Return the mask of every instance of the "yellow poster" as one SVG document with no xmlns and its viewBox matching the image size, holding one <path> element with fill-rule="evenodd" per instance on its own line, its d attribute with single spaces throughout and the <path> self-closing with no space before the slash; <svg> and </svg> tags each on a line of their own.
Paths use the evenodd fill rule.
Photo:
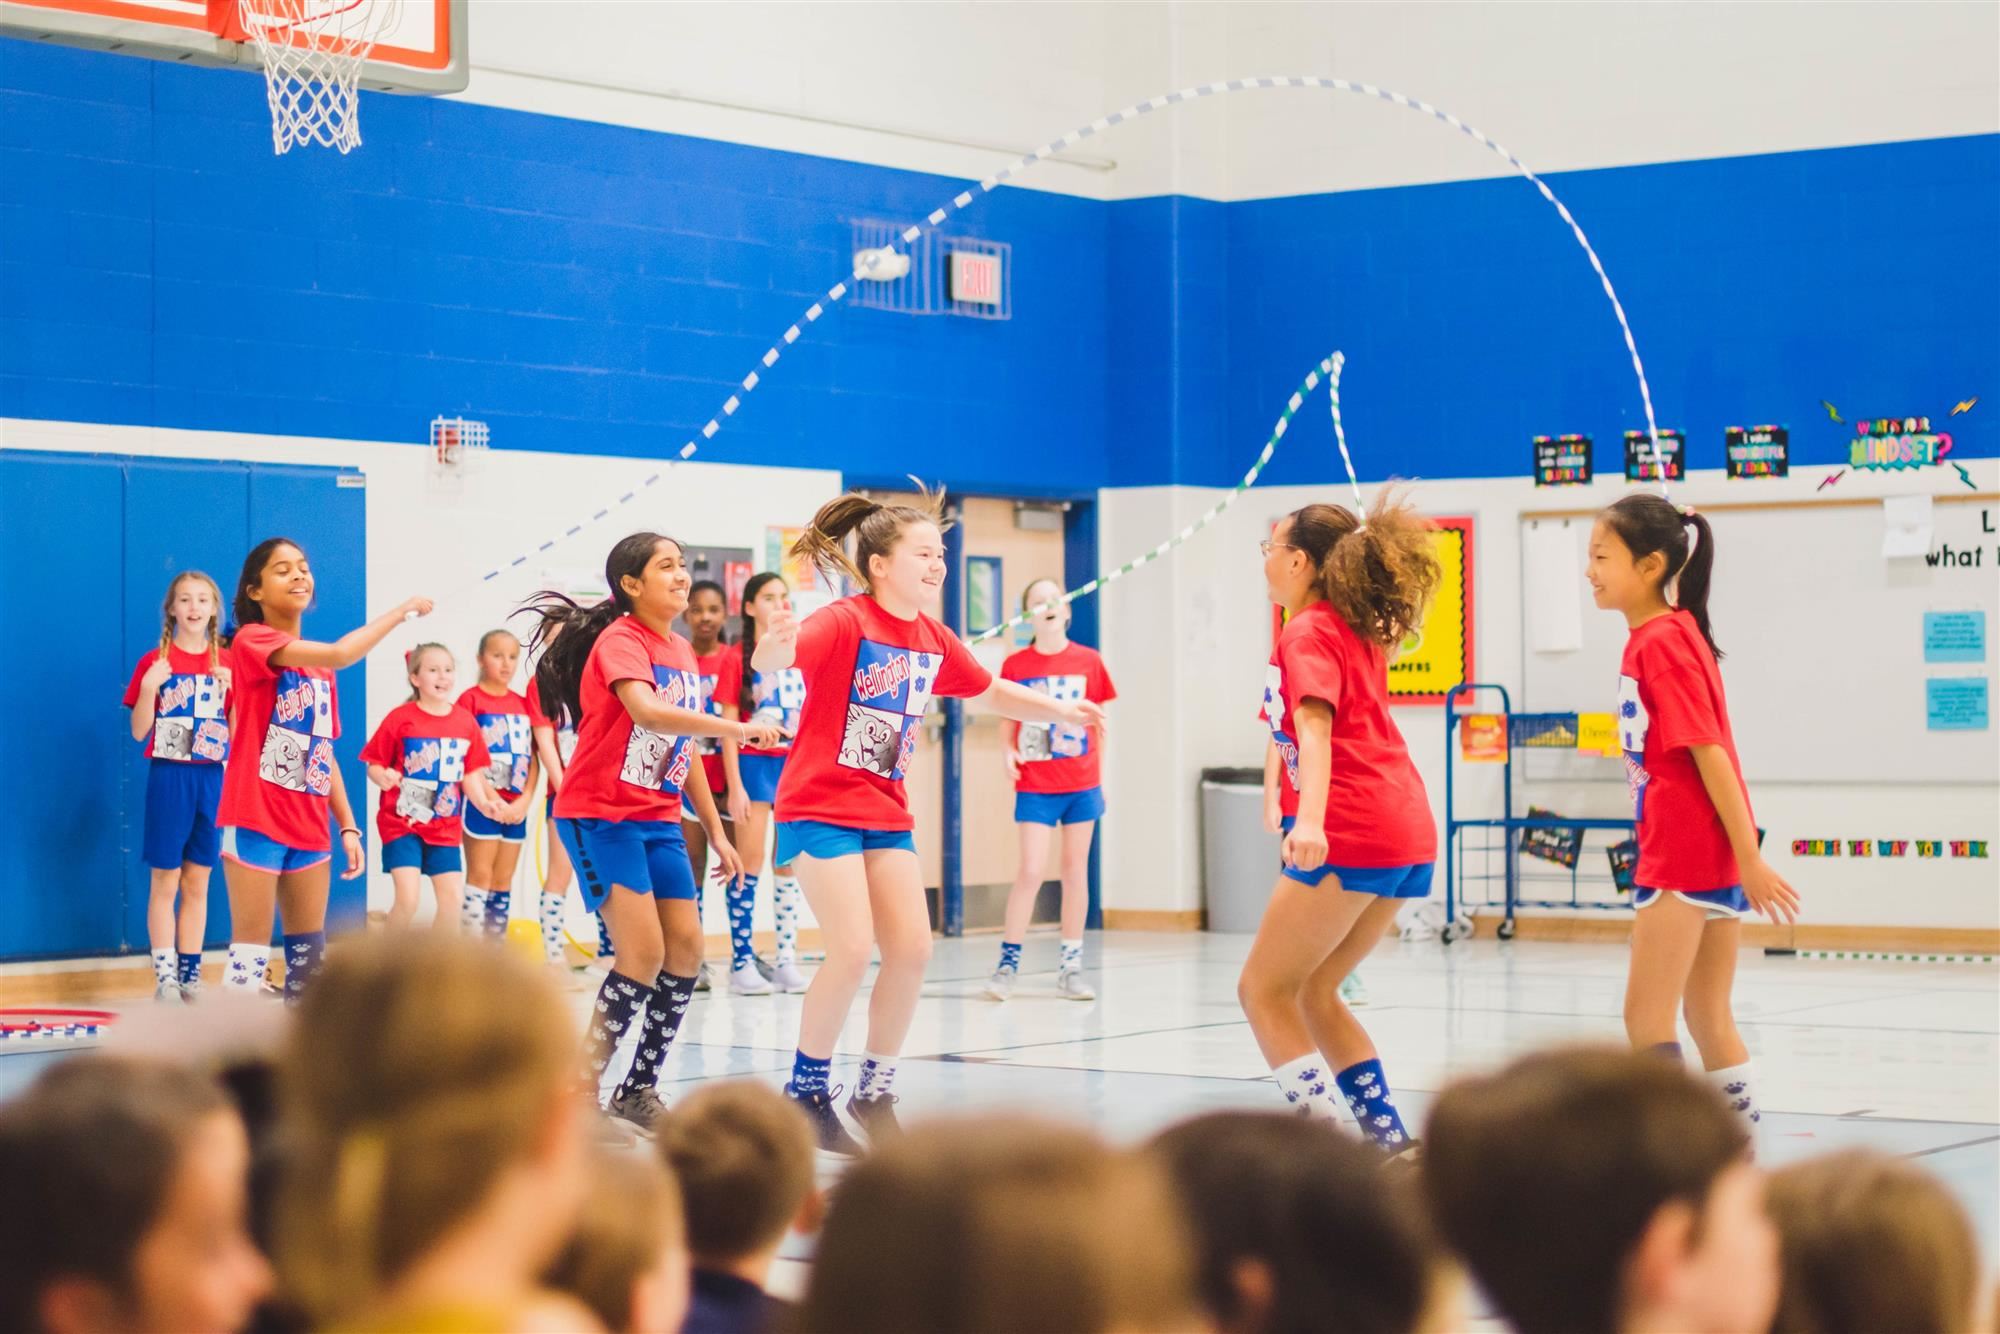
<svg viewBox="0 0 2000 1334">
<path fill-rule="evenodd" d="M 1611 713 L 1579 713 L 1578 718 L 1578 734 L 1576 748 L 1579 752 L 1596 755 L 1616 757 L 1622 754 L 1615 718 Z"/>
<path fill-rule="evenodd" d="M 1388 669 L 1388 692 L 1396 703 L 1443 703 L 1448 691 L 1471 680 L 1474 667 L 1474 610 L 1472 518 L 1436 518 L 1435 546 L 1441 570 L 1440 586 L 1419 632 L 1406 639 Z"/>
</svg>

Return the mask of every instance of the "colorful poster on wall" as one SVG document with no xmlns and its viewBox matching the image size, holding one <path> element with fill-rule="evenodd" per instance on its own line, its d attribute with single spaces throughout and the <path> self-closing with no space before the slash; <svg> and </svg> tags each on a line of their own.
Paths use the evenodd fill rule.
<svg viewBox="0 0 2000 1334">
<path fill-rule="evenodd" d="M 1659 480 L 1660 466 L 1655 460 L 1652 437 L 1646 430 L 1624 432 L 1625 474 L 1627 481 L 1638 482 Z M 1684 435 L 1681 431 L 1664 429 L 1658 432 L 1659 452 L 1664 463 L 1667 481 L 1684 480 Z"/>
<path fill-rule="evenodd" d="M 1473 520 L 1469 517 L 1435 518 L 1434 544 L 1441 571 L 1440 587 L 1418 632 L 1406 639 L 1388 665 L 1388 691 L 1393 703 L 1443 704 L 1447 691 L 1470 680 L 1474 669 L 1474 577 Z"/>
<path fill-rule="evenodd" d="M 795 612 L 802 617 L 835 600 L 840 594 L 819 573 L 809 561 L 791 554 L 793 546 L 804 531 L 804 527 L 768 526 L 766 532 L 763 569 L 780 572 L 792 591 L 792 603 Z"/>
<path fill-rule="evenodd" d="M 1508 731 L 1506 714 L 1468 714 L 1459 718 L 1460 736 L 1460 756 L 1463 761 L 1471 763 L 1502 763 L 1508 759 Z"/>
<path fill-rule="evenodd" d="M 1746 478 L 1787 477 L 1789 472 L 1789 433 L 1787 427 L 1776 425 L 1761 425 L 1747 428 L 1732 426 L 1725 430 L 1726 474 L 1730 479 Z"/>
<path fill-rule="evenodd" d="M 1621 757 L 1623 752 L 1614 715 L 1607 713 L 1579 713 L 1576 748 L 1579 752 L 1602 756 Z"/>
<path fill-rule="evenodd" d="M 1585 435 L 1569 434 L 1560 436 L 1536 436 L 1533 441 L 1535 485 L 1539 487 L 1586 485 L 1592 481 L 1592 437 Z"/>
</svg>

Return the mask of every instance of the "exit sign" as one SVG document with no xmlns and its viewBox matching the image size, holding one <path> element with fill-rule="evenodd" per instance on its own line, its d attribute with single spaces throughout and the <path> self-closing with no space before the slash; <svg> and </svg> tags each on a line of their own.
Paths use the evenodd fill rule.
<svg viewBox="0 0 2000 1334">
<path fill-rule="evenodd" d="M 949 297 L 952 301 L 987 306 L 1000 306 L 1002 299 L 1002 265 L 1001 254 L 954 250 L 949 253 Z"/>
</svg>

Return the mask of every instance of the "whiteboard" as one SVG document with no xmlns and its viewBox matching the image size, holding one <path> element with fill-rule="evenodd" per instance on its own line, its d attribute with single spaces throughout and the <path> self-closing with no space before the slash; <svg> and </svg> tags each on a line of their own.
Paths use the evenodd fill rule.
<svg viewBox="0 0 2000 1334">
<path fill-rule="evenodd" d="M 1710 606 L 1735 737 L 1747 781 L 1798 783 L 2000 783 L 2000 732 L 1927 730 L 1925 678 L 1985 676 L 1992 695 L 1996 633 L 2000 633 L 2000 537 L 2000 503 L 1937 503 L 1931 550 L 1980 551 L 1978 567 L 1932 567 L 1925 558 L 1883 558 L 1884 513 L 1880 503 L 1704 510 L 1715 531 L 1716 563 Z M 1523 709 L 1610 711 L 1627 627 L 1621 615 L 1598 610 L 1580 579 L 1574 593 L 1582 608 L 1582 647 L 1570 652 L 1536 652 L 1534 630 L 1547 626 L 1549 610 L 1536 604 L 1561 592 L 1527 584 L 1534 574 L 1523 561 Z M 1985 610 L 1987 656 L 1981 665 L 1925 664 L 1923 646 L 1924 612 Z M 1591 519 L 1523 519 L 1522 552 L 1527 552 L 1531 525 L 1567 524 L 1583 565 Z"/>
</svg>

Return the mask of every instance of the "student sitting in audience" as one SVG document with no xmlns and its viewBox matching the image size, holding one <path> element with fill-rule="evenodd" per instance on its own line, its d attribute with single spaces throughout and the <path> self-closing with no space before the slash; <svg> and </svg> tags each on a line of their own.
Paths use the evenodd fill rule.
<svg viewBox="0 0 2000 1334">
<path fill-rule="evenodd" d="M 1718 1093 L 1657 1056 L 1589 1048 L 1532 1054 L 1492 1074 L 1459 1081 L 1438 1097 L 1428 1122 L 1420 1177 L 1437 1224 L 1508 1322 L 1529 1334 L 1611 1334 L 1645 1331 L 1763 1334 L 1777 1297 L 1777 1237 L 1764 1206 L 1764 1182 L 1747 1157 L 1747 1133 Z"/>
<path fill-rule="evenodd" d="M 543 970 L 484 942 L 427 932 L 378 936 L 349 943 L 305 997 L 279 1071 L 280 1113 L 288 1143 L 276 1214 L 276 1258 L 285 1292 L 317 1327 L 364 1331 L 499 1331 L 535 1328 L 591 1329 L 589 1313 L 538 1288 L 537 1279 L 569 1235 L 586 1186 L 585 1101 L 576 1095 L 575 1025 Z"/>
<path fill-rule="evenodd" d="M 206 1076 L 162 1064 L 84 1054 L 55 1065 L 21 1096 L 0 1110 L 0 1331 L 80 1334 L 89 1331 L 158 1330 L 187 1334 L 223 1334 L 240 1329 L 269 1284 L 269 1269 L 246 1233 L 245 1178 L 250 1154 L 243 1126 L 221 1088 Z"/>
<path fill-rule="evenodd" d="M 1777 1171 L 1769 1178 L 1768 1205 L 1779 1232 L 1782 1280 L 1773 1334 L 1953 1334 L 1957 1331 L 1993 1334 L 1994 1294 L 1982 1281 L 1982 1258 L 1974 1230 L 1961 1205 L 1935 1177 L 1911 1163 L 1878 1151 L 1856 1149 L 1829 1154 Z"/>
<path fill-rule="evenodd" d="M 742 1080 L 702 1088 L 679 1103 L 659 1134 L 659 1149 L 680 1188 L 693 1264 L 692 1300 L 683 1334 L 760 1334 L 776 1327 L 788 1307 L 765 1292 L 775 1255 L 789 1230 L 811 1233 L 819 1227 L 823 1204 L 815 1182 L 815 1139 L 812 1126 L 795 1102 L 766 1085 Z"/>
<path fill-rule="evenodd" d="M 670 1172 L 652 1157 L 599 1150 L 591 1160 L 588 1192 L 574 1231 L 546 1278 L 550 1287 L 580 1299 L 613 1334 L 677 1334 L 688 1311 L 689 1267 L 681 1202 Z"/>
<path fill-rule="evenodd" d="M 1462 1277 L 1428 1230 L 1408 1180 L 1384 1177 L 1380 1155 L 1339 1132 L 1327 1120 L 1234 1110 L 1206 1115 L 1178 1124 L 1154 1138 L 1149 1151 L 1167 1167 L 1196 1235 L 1202 1296 L 1221 1334 L 1310 1334 L 1336 1326 L 1347 1334 L 1428 1334 L 1465 1328 Z"/>
<path fill-rule="evenodd" d="M 1063 1331 L 1067 1334 L 1174 1334 L 1206 1329 L 1195 1290 L 1193 1253 L 1172 1187 L 1156 1162 L 1139 1154 L 1114 1150 L 1087 1131 L 1029 1117 L 989 1116 L 925 1124 L 879 1147 L 843 1178 L 832 1199 L 797 1327 L 812 1334 L 997 1334 L 1014 1331 Z M 1338 1312 L 1328 1315 L 1328 1329 L 1340 1326 Z"/>
</svg>

